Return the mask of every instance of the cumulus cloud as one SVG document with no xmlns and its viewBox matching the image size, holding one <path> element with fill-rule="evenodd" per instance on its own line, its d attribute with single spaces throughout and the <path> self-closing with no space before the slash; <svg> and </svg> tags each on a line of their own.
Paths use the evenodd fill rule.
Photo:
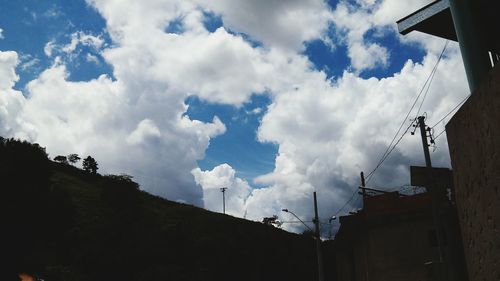
<svg viewBox="0 0 500 281">
<path fill-rule="evenodd" d="M 261 183 L 270 185 L 269 190 L 276 189 L 288 193 L 289 187 L 311 193 L 315 188 L 321 195 L 323 204 L 330 206 L 329 213 L 333 213 L 351 194 L 359 183 L 358 174 L 362 171 L 369 172 L 376 164 L 405 115 L 418 91 L 429 74 L 438 56 L 434 54 L 428 54 L 422 65 L 408 61 L 401 72 L 383 79 L 362 79 L 351 73 L 345 73 L 334 85 L 329 85 L 327 81 L 319 82 L 313 87 L 280 95 L 273 103 L 264 117 L 259 132 L 259 138 L 263 141 L 279 143 L 279 154 L 276 159 L 276 170 L 257 179 Z M 437 75 L 432 86 L 431 97 L 422 105 L 429 117 L 428 123 L 435 122 L 463 98 L 468 94 L 460 56 L 456 44 L 449 53 L 449 57 L 442 61 Z M 408 136 L 403 143 L 396 149 L 371 183 L 382 188 L 393 188 L 409 182 L 408 165 L 422 164 L 423 158 L 419 138 Z M 441 138 L 437 152 L 433 155 L 436 165 L 448 166 L 449 162 L 446 142 Z"/>
<path fill-rule="evenodd" d="M 0 90 L 6 90 L 12 88 L 19 78 L 15 71 L 15 68 L 19 62 L 17 53 L 12 51 L 7 51 L 5 52 L 0 52 Z"/>
<path fill-rule="evenodd" d="M 222 15 L 225 25 L 233 30 L 251 35 L 252 37 L 268 46 L 279 47 L 285 50 L 301 50 L 303 47 L 303 42 L 322 37 L 324 31 L 328 26 L 331 19 L 330 9 L 324 1 L 320 0 L 296 0 L 274 1 L 260 0 L 254 1 L 236 0 L 224 0 L 222 1 L 198 1 L 199 4 L 218 14 Z"/>
<path fill-rule="evenodd" d="M 98 49 L 101 56 L 113 69 L 113 78 L 103 75 L 96 79 L 82 82 L 69 81 L 64 60 L 58 60 L 27 85 L 25 97 L 11 88 L 18 79 L 15 70 L 18 60 L 15 52 L 0 52 L 0 134 L 25 138 L 46 146 L 51 155 L 74 153 L 96 157 L 104 172 L 133 174 L 144 189 L 171 199 L 196 204 L 219 212 L 221 207 L 219 187 L 227 186 L 228 213 L 257 220 L 276 214 L 287 207 L 305 220 L 311 220 L 313 191 L 318 191 L 321 217 L 328 217 L 347 201 L 358 184 L 359 171 L 369 172 L 386 148 L 415 96 L 435 64 L 442 41 L 417 36 L 410 42 L 421 42 L 427 53 L 422 63 L 408 61 L 400 72 L 382 79 L 358 77 L 360 71 L 385 65 L 391 57 L 383 44 L 364 40 L 368 31 L 395 32 L 387 24 L 397 19 L 385 19 L 408 8 L 400 6 L 396 12 L 386 1 L 359 0 L 357 9 L 342 1 L 331 11 L 323 1 L 178 1 L 88 0 L 105 19 L 112 44 L 108 47 L 97 37 L 76 31 L 66 44 L 47 43 L 45 51 L 50 58 L 58 52 L 77 53 L 79 44 Z M 240 106 L 253 94 L 269 94 L 272 102 L 265 111 L 258 132 L 259 141 L 276 143 L 279 148 L 274 171 L 255 180 L 264 188 L 251 189 L 248 183 L 237 177 L 235 169 L 225 164 L 208 171 L 199 170 L 196 161 L 203 158 L 211 139 L 225 132 L 226 126 L 216 117 L 209 123 L 189 119 L 185 98 L 195 95 L 207 101 Z M 432 124 L 460 101 L 468 90 L 457 45 L 452 45 L 441 63 L 424 108 Z M 305 41 L 322 38 L 331 20 L 339 31 L 334 41 L 347 45 L 355 73 L 347 72 L 330 80 L 324 72 L 316 70 L 307 57 L 300 53 Z M 408 181 L 407 165 L 423 162 L 418 139 L 407 136 L 370 184 L 385 187 L 400 186 Z M 213 32 L 206 31 L 203 23 L 208 10 L 222 17 L 225 26 Z M 443 137 L 433 158 L 436 165 L 446 165 L 449 161 Z M 242 32 L 264 44 L 257 48 L 229 29 Z M 180 21 L 184 30 L 178 34 L 165 32 L 172 21 Z M 352 201 L 348 208 L 357 206 Z"/>
<path fill-rule="evenodd" d="M 222 208 L 222 196 L 220 188 L 228 188 L 225 192 L 226 200 L 226 213 L 235 216 L 242 217 L 246 216 L 246 201 L 253 190 L 247 182 L 235 176 L 235 171 L 229 164 L 222 164 L 209 171 L 202 171 L 198 168 L 191 170 L 197 184 L 203 188 L 203 193 L 205 208 L 217 212 L 221 212 Z"/>
<path fill-rule="evenodd" d="M 390 58 L 387 48 L 371 41 L 374 39 L 368 39 L 366 35 L 370 31 L 374 31 L 375 34 L 384 34 L 387 29 L 391 32 L 395 32 L 396 28 L 395 22 L 410 13 L 432 1 L 424 0 L 406 2 L 390 0 L 378 1 L 369 0 L 352 2 L 346 1 L 340 1 L 333 12 L 332 18 L 336 27 L 337 35 L 342 42 L 347 45 L 348 50 L 347 54 L 351 60 L 352 67 L 359 72 L 385 66 Z M 419 40 L 414 37 L 414 42 L 425 42 L 425 40 Z"/>
<path fill-rule="evenodd" d="M 438 54 L 429 53 L 421 64 L 408 61 L 400 72 L 383 79 L 363 79 L 352 73 L 345 72 L 343 76 L 334 82 L 318 77 L 305 81 L 294 81 L 303 87 L 277 95 L 264 116 L 258 132 L 259 140 L 279 144 L 279 152 L 276 158 L 274 171 L 256 178 L 256 182 L 267 187 L 253 190 L 244 198 L 239 198 L 247 217 L 256 220 L 276 214 L 283 220 L 291 220 L 279 210 L 288 208 L 309 222 L 312 218 L 312 193 L 317 190 L 320 207 L 320 217 L 327 219 L 338 211 L 356 191 L 359 181 L 359 174 L 362 170 L 367 174 L 376 165 L 425 80 L 430 73 L 437 60 Z M 427 122 L 431 125 L 444 115 L 467 94 L 466 81 L 457 45 L 453 45 L 440 65 L 427 100 L 423 105 L 428 117 Z M 408 134 L 372 179 L 369 185 L 388 190 L 393 190 L 409 183 L 409 165 L 424 165 L 424 160 L 419 138 Z M 225 185 L 225 179 L 234 177 L 223 174 L 218 168 L 211 171 L 196 171 L 197 182 L 205 188 Z M 436 152 L 432 154 L 435 166 L 449 166 L 449 158 L 445 138 L 440 138 Z M 340 214 L 345 213 L 359 206 L 360 200 L 353 199 Z M 301 225 L 284 225 L 286 229 L 301 230 Z M 202 173 L 210 175 L 207 180 L 199 179 Z M 415 117 L 415 109 L 410 117 Z M 410 125 L 409 119 L 405 126 Z M 443 128 L 440 123 L 439 130 Z"/>
<path fill-rule="evenodd" d="M 0 51 L 0 135 L 6 136 L 13 135 L 18 129 L 18 116 L 24 105 L 24 99 L 21 92 L 11 89 L 19 79 L 18 75 L 15 72 L 15 68 L 19 62 L 17 53 L 10 51 L 4 52 Z"/>
</svg>

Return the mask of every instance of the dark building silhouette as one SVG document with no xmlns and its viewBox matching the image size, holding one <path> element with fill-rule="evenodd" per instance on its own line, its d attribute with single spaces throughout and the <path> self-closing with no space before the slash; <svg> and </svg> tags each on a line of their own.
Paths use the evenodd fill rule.
<svg viewBox="0 0 500 281">
<path fill-rule="evenodd" d="M 346 216 L 340 217 L 341 226 L 335 239 L 335 243 L 338 281 L 416 281 L 429 280 L 435 274 L 429 271 L 428 262 L 439 259 L 439 251 L 432 213 L 432 196 L 429 192 L 408 196 L 395 192 L 390 192 L 377 195 L 364 197 L 364 208 L 356 213 Z M 462 251 L 460 233 L 454 205 L 450 201 L 446 208 L 442 208 L 440 213 L 446 223 L 444 237 L 445 258 L 450 266 L 449 275 L 453 275 L 451 280 L 467 280 Z M 446 276 L 447 272 L 439 273 Z"/>
<path fill-rule="evenodd" d="M 468 270 L 471 281 L 500 281 L 500 123 L 500 68 L 496 67 L 447 125 L 446 129 L 454 174 L 458 211 L 463 238 Z"/>
<path fill-rule="evenodd" d="M 456 200 L 469 276 L 471 281 L 500 281 L 500 176 L 498 172 L 500 165 L 500 83 L 500 32 L 500 1 L 492 0 L 437 0 L 397 22 L 401 35 L 416 30 L 459 42 L 469 85 L 472 95 L 448 123 L 446 129 L 454 174 L 454 185 L 456 189 Z"/>
</svg>

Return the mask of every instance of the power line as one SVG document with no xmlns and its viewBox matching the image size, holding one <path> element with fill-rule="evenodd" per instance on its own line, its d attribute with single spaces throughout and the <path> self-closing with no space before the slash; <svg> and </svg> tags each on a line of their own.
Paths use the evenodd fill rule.
<svg viewBox="0 0 500 281">
<path fill-rule="evenodd" d="M 433 128 L 435 127 L 446 118 L 459 107 L 471 96 L 469 95 L 467 96 L 458 104 L 452 109 L 443 117 L 432 126 L 430 127 Z"/>
<path fill-rule="evenodd" d="M 442 59 L 445 52 L 450 41 L 446 40 L 445 44 L 436 63 L 431 72 L 430 78 L 428 83 L 427 88 L 425 92 L 419 107 L 417 111 L 416 118 L 418 117 L 422 107 L 430 88 L 436 72 L 437 72 L 437 68 L 439 64 Z"/>
<path fill-rule="evenodd" d="M 333 215 L 336 216 L 349 204 L 349 203 L 354 197 L 354 196 L 357 192 L 357 190 L 354 190 L 354 191 L 351 196 L 349 200 L 345 202 L 345 204 Z"/>
<path fill-rule="evenodd" d="M 372 172 L 371 171 L 367 177 L 367 181 L 365 182 L 369 183 L 372 178 L 372 177 L 376 171 L 388 157 L 397 146 L 409 130 L 412 126 L 415 121 L 414 119 L 409 126 L 408 126 L 404 132 L 400 137 L 394 144 L 390 149 L 386 155 L 382 158 Z"/>
<path fill-rule="evenodd" d="M 441 61 L 448 44 L 448 40 L 447 40 L 442 50 L 438 59 L 431 72 L 427 78 L 419 93 L 416 97 L 413 103 L 398 129 L 386 150 L 379 161 L 374 169 L 370 172 L 366 178 L 368 183 L 372 178 L 372 177 L 377 170 L 401 140 L 414 122 L 414 120 L 410 125 L 405 132 L 398 140 L 395 145 L 394 143 L 401 130 L 408 119 L 415 106 L 427 85 L 429 85 L 420 105 L 417 113 L 417 117 L 420 111 L 430 86 L 430 82 L 432 82 L 432 79 L 440 62 Z"/>
<path fill-rule="evenodd" d="M 446 130 L 447 129 L 443 129 L 439 134 L 434 137 L 434 141 L 438 139 Z"/>
<path fill-rule="evenodd" d="M 471 96 L 469 95 L 463 99 L 453 108 L 430 128 L 434 131 L 434 128 L 456 110 L 463 104 L 464 104 L 466 100 Z M 441 133 L 437 134 L 434 138 L 434 142 L 435 141 L 446 131 L 446 128 L 444 128 L 439 132 Z"/>
</svg>

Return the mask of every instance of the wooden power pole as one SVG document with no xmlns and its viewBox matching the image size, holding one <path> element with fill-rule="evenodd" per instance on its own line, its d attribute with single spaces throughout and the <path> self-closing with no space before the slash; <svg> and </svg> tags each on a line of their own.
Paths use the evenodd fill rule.
<svg viewBox="0 0 500 281">
<path fill-rule="evenodd" d="M 314 197 L 314 209 L 315 215 L 314 222 L 315 226 L 316 246 L 317 253 L 318 271 L 318 280 L 320 281 L 324 281 L 324 273 L 322 256 L 321 247 L 320 229 L 319 224 L 319 220 L 317 202 L 316 192 L 313 193 Z"/>
<path fill-rule="evenodd" d="M 425 121 L 425 117 L 420 115 L 417 119 L 421 134 L 422 141 L 427 171 L 427 182 L 429 186 L 426 186 L 427 190 L 431 193 L 432 199 L 432 209 L 434 226 L 436 235 L 436 239 L 438 244 L 439 256 L 439 261 L 443 263 L 444 250 L 443 245 L 444 247 L 441 226 L 441 222 L 439 214 L 439 201 L 437 187 L 432 184 L 432 167 L 429 150 L 429 145 L 427 139 L 427 133 Z"/>
</svg>

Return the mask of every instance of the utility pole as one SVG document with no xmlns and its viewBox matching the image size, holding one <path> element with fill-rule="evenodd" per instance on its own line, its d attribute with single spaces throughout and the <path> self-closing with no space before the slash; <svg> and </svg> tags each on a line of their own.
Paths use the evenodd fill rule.
<svg viewBox="0 0 500 281">
<path fill-rule="evenodd" d="M 444 253 L 442 237 L 441 224 L 439 214 L 439 201 L 437 189 L 437 186 L 426 186 L 427 190 L 431 193 L 432 199 L 432 209 L 434 226 L 438 245 L 439 255 L 439 261 L 443 263 L 443 257 Z M 432 179 L 431 172 L 432 167 L 429 150 L 429 145 L 427 139 L 427 131 L 424 116 L 418 116 L 418 125 L 420 129 L 423 147 L 426 164 L 427 172 L 427 179 L 428 185 L 432 185 L 431 183 Z"/>
<path fill-rule="evenodd" d="M 362 171 L 360 174 L 361 182 L 361 184 L 363 200 L 366 198 L 366 186 L 364 174 Z M 364 205 L 364 202 L 363 203 Z"/>
<path fill-rule="evenodd" d="M 425 117 L 424 116 L 420 116 L 416 119 L 418 119 L 418 125 L 420 128 L 421 135 L 423 148 L 424 152 L 425 159 L 427 168 L 432 168 L 432 167 L 429 150 L 429 145 L 427 141 L 427 134 L 425 121 Z"/>
<path fill-rule="evenodd" d="M 321 249 L 320 229 L 319 224 L 317 201 L 316 192 L 313 193 L 314 197 L 314 206 L 315 216 L 314 220 L 315 228 L 316 244 L 318 267 L 318 280 L 320 281 L 324 281 L 324 276 L 323 263 Z"/>
<path fill-rule="evenodd" d="M 227 189 L 227 187 L 220 188 L 221 191 L 223 196 L 223 214 L 225 214 L 225 192 Z"/>
</svg>

